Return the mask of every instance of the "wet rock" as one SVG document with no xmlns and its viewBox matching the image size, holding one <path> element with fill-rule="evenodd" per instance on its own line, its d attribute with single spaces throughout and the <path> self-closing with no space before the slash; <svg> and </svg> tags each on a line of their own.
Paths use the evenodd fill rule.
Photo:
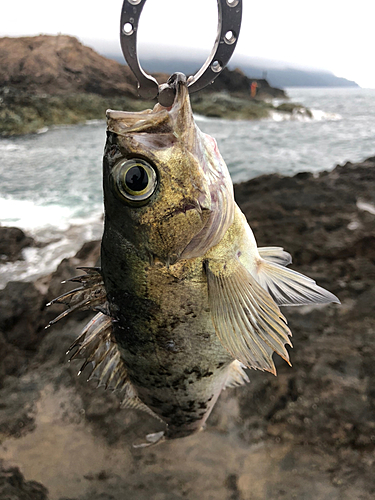
<svg viewBox="0 0 375 500">
<path fill-rule="evenodd" d="M 25 436 L 32 447 L 32 437 L 49 430 L 48 436 L 57 435 L 62 451 L 79 436 L 81 447 L 72 443 L 77 470 L 71 468 L 72 453 L 61 452 L 55 460 L 57 475 L 66 474 L 79 485 L 86 484 L 86 489 L 56 497 L 83 500 L 127 498 L 130 490 L 133 500 L 195 498 L 222 500 L 239 499 L 267 500 L 292 498 L 349 500 L 355 498 L 371 500 L 375 493 L 374 463 L 375 440 L 375 317 L 373 304 L 375 299 L 375 215 L 371 213 L 375 195 L 375 157 L 360 164 L 346 164 L 319 175 L 299 174 L 290 178 L 274 175 L 261 177 L 235 187 L 236 197 L 251 224 L 259 245 L 280 245 L 293 254 L 292 268 L 311 276 L 340 297 L 342 305 L 292 307 L 283 309 L 293 332 L 290 367 L 280 357 L 275 357 L 278 376 L 253 370 L 248 371 L 251 384 L 224 392 L 215 407 L 204 432 L 191 437 L 145 450 L 135 450 L 130 446 L 136 441 L 144 441 L 145 434 L 159 430 L 158 423 L 146 414 L 120 409 L 121 394 L 96 389 L 95 381 L 86 382 L 85 373 L 77 377 L 80 362 L 66 363 L 65 352 L 85 324 L 85 318 L 75 315 L 51 328 L 22 372 L 17 372 L 17 363 L 22 363 L 23 350 L 17 362 L 16 346 L 9 343 L 7 330 L 0 337 L 0 350 L 6 354 L 0 361 L 0 378 L 4 381 L 0 393 L 0 436 Z M 77 265 L 97 265 L 98 244 L 87 245 L 73 258 L 64 260 L 49 280 L 48 299 L 64 292 L 70 284 L 61 285 L 61 281 L 77 274 Z M 104 461 L 88 469 L 85 465 L 95 463 L 95 457 L 85 455 L 86 446 L 104 456 Z M 120 472 L 107 464 L 119 450 L 123 452 Z M 51 456 L 46 455 L 39 470 L 50 467 Z M 53 487 L 55 479 L 46 473 L 46 486 Z M 35 439 L 35 450 L 42 446 L 40 437 Z"/>
<path fill-rule="evenodd" d="M 16 260 L 22 259 L 22 250 L 27 247 L 32 245 L 34 241 L 32 237 L 26 236 L 24 232 L 20 229 L 15 227 L 0 227 L 0 262 L 5 262 L 10 261 L 12 262 Z"/>
<path fill-rule="evenodd" d="M 6 339 L 4 334 L 0 330 L 0 351 L 1 355 L 0 368 L 0 389 L 3 385 L 3 381 L 7 375 L 18 375 L 24 371 L 26 367 L 27 356 L 22 350 L 15 346 L 8 343 Z"/>
<path fill-rule="evenodd" d="M 214 82 L 203 90 L 203 94 L 208 94 L 214 92 L 220 92 L 224 91 L 228 92 L 232 95 L 239 95 L 246 96 L 248 99 L 251 98 L 251 85 L 254 81 L 257 85 L 256 94 L 257 99 L 266 99 L 277 98 L 286 99 L 287 96 L 284 90 L 277 88 L 271 87 L 266 79 L 250 78 L 245 75 L 241 69 L 237 68 L 232 70 L 225 68 L 219 76 Z"/>
<path fill-rule="evenodd" d="M 0 498 L 4 500 L 48 500 L 48 490 L 41 484 L 35 481 L 26 481 L 18 467 L 8 465 L 1 460 L 0 461 Z"/>
<path fill-rule="evenodd" d="M 105 95 L 124 95 L 136 98 L 136 87 L 134 78 L 129 68 L 114 61 L 101 56 L 92 49 L 84 45 L 75 37 L 64 35 L 53 36 L 45 35 L 40 35 L 34 37 L 0 38 L 0 49 L 2 56 L 0 60 L 0 87 L 15 87 L 20 90 L 24 90 L 31 94 L 70 94 L 85 91 Z"/>
<path fill-rule="evenodd" d="M 37 289 L 33 283 L 23 282 L 9 282 L 3 290 L 0 290 L 0 330 L 4 332 L 4 335 L 7 342 L 16 346 L 21 349 L 36 349 L 43 335 L 42 326 L 41 312 L 44 306 L 44 297 Z"/>
</svg>

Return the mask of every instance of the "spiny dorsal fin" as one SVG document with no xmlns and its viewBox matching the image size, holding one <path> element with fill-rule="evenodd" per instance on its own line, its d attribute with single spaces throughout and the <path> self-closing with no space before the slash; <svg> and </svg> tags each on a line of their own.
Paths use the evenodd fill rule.
<svg viewBox="0 0 375 500">
<path fill-rule="evenodd" d="M 224 389 L 231 387 L 236 387 L 250 382 L 249 378 L 244 370 L 245 366 L 240 362 L 238 360 L 234 360 L 229 366 L 228 371 L 228 376 L 225 384 Z"/>
<path fill-rule="evenodd" d="M 271 262 L 284 266 L 291 264 L 292 258 L 290 254 L 280 247 L 259 247 L 258 250 L 259 255 L 264 259 Z"/>
<path fill-rule="evenodd" d="M 293 270 L 284 267 L 275 262 L 271 262 L 261 259 L 258 265 L 257 274 L 258 282 L 271 296 L 276 303 L 280 306 L 303 305 L 315 303 L 320 304 L 333 303 L 340 303 L 339 299 L 334 295 L 328 291 L 317 285 L 315 281 L 308 277 Z"/>
<path fill-rule="evenodd" d="M 128 408 L 140 410 L 145 412 L 157 419 L 162 421 L 153 411 L 140 400 L 136 392 L 129 379 L 126 368 L 120 354 L 117 344 L 113 338 L 111 318 L 99 312 L 85 327 L 80 335 L 70 347 L 67 353 L 75 351 L 70 358 L 70 361 L 74 359 L 83 359 L 84 362 L 78 373 L 79 375 L 88 365 L 92 364 L 91 369 L 87 380 L 98 379 L 98 387 L 103 386 L 107 389 L 117 390 L 125 392 L 124 398 L 121 404 L 122 408 Z"/>
<path fill-rule="evenodd" d="M 236 359 L 248 367 L 268 371 L 275 374 L 276 372 L 272 358 L 273 350 L 289 363 L 289 356 L 284 344 L 291 344 L 289 337 L 291 333 L 287 325 L 286 320 L 268 293 L 260 286 L 246 269 L 237 259 L 233 258 L 229 262 L 216 260 L 206 261 L 205 265 L 208 281 L 208 293 L 212 317 L 216 332 L 223 345 L 232 355 Z"/>
<path fill-rule="evenodd" d="M 75 350 L 71 356 L 69 361 L 76 359 L 83 359 L 84 362 L 78 373 L 79 374 L 91 363 L 91 369 L 87 380 L 98 379 L 98 386 L 104 386 L 113 390 L 124 390 L 130 382 L 128 378 L 127 372 L 116 343 L 112 336 L 112 323 L 111 318 L 99 312 L 85 327 L 80 335 L 70 347 L 67 354 Z"/>
<path fill-rule="evenodd" d="M 70 313 L 76 310 L 85 310 L 90 309 L 94 310 L 98 308 L 104 313 L 107 309 L 107 305 L 106 292 L 102 276 L 99 268 L 79 267 L 88 274 L 74 277 L 66 281 L 78 282 L 82 284 L 82 286 L 66 293 L 54 299 L 46 305 L 49 306 L 56 303 L 68 305 L 68 308 L 49 323 L 46 328 L 50 326 L 66 316 Z"/>
</svg>

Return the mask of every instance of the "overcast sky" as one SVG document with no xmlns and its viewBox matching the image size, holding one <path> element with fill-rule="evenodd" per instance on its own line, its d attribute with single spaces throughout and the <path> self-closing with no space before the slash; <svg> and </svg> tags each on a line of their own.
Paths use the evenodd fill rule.
<svg viewBox="0 0 375 500">
<path fill-rule="evenodd" d="M 335 75 L 354 80 L 363 87 L 375 88 L 374 51 L 375 47 L 374 30 L 374 0 L 347 1 L 343 0 L 243 0 L 243 21 L 236 54 L 265 58 L 332 71 Z M 2 3 L 0 10 L 0 36 L 13 36 L 62 33 L 76 36 L 82 41 L 93 45 L 92 40 L 102 40 L 115 47 L 119 46 L 119 22 L 122 0 L 107 0 L 102 2 L 90 0 L 66 0 L 59 2 L 48 0 L 13 0 Z M 202 49 L 209 55 L 215 38 L 217 23 L 217 0 L 148 0 L 141 17 L 138 39 L 141 45 L 158 44 L 175 48 L 196 48 Z"/>
</svg>

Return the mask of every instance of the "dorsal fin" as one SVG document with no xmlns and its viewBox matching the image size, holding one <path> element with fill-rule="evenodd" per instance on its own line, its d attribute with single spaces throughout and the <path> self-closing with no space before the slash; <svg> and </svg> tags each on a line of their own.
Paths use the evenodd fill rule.
<svg viewBox="0 0 375 500">
<path fill-rule="evenodd" d="M 77 282 L 83 284 L 80 287 L 65 293 L 49 302 L 47 306 L 57 303 L 66 305 L 69 307 L 49 323 L 46 328 L 50 326 L 66 316 L 70 313 L 76 310 L 85 310 L 90 309 L 94 310 L 98 308 L 103 312 L 107 309 L 107 303 L 106 292 L 102 276 L 99 268 L 79 267 L 87 273 L 86 275 L 76 276 L 66 281 Z"/>
<path fill-rule="evenodd" d="M 111 318 L 100 312 L 85 326 L 80 335 L 70 347 L 66 354 L 73 352 L 70 358 L 70 361 L 74 359 L 83 359 L 84 361 L 78 373 L 79 374 L 91 363 L 91 369 L 87 380 L 98 379 L 98 386 L 104 386 L 113 390 L 124 390 L 130 382 L 128 378 L 127 372 L 116 343 L 112 336 L 112 323 Z"/>
<path fill-rule="evenodd" d="M 78 373 L 82 373 L 85 368 L 91 364 L 91 368 L 87 380 L 98 379 L 98 387 L 103 386 L 107 389 L 123 391 L 125 393 L 121 406 L 124 408 L 134 409 L 143 411 L 155 418 L 162 421 L 151 409 L 140 400 L 134 388 L 129 379 L 127 371 L 112 333 L 113 328 L 111 318 L 99 312 L 85 327 L 80 335 L 70 347 L 67 354 L 74 351 L 69 360 L 78 359 L 83 359 L 84 361 Z"/>
</svg>

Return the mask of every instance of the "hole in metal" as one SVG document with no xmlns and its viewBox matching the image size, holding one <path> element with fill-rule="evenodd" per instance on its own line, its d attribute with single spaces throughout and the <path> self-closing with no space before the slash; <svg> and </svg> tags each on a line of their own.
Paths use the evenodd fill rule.
<svg viewBox="0 0 375 500">
<path fill-rule="evenodd" d="M 123 33 L 126 35 L 131 35 L 133 32 L 134 31 L 133 26 L 131 23 L 128 22 L 124 24 L 123 29 Z"/>
<path fill-rule="evenodd" d="M 238 5 L 239 1 L 240 0 L 227 0 L 227 5 L 230 7 L 236 7 Z"/>
<path fill-rule="evenodd" d="M 236 40 L 236 37 L 234 32 L 233 31 L 229 31 L 225 33 L 224 39 L 225 43 L 227 43 L 229 45 L 233 44 Z"/>
<path fill-rule="evenodd" d="M 128 2 L 132 5 L 137 5 L 142 1 L 140 0 L 128 0 Z"/>
</svg>

